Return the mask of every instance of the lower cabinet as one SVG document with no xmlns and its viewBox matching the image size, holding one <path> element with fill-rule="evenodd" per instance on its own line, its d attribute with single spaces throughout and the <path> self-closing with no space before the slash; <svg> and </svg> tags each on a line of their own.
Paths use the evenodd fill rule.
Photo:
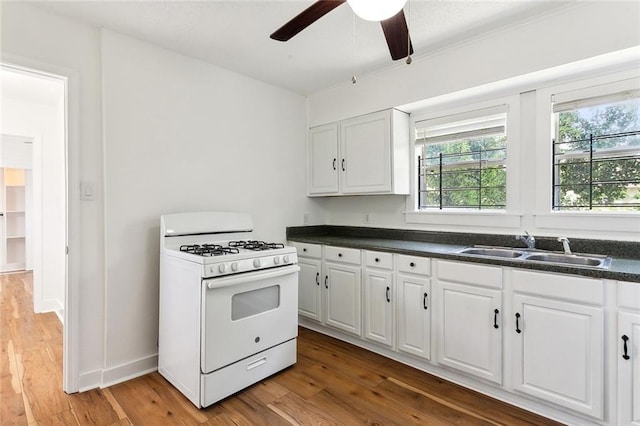
<svg viewBox="0 0 640 426">
<path fill-rule="evenodd" d="M 324 290 L 325 312 L 324 323 L 328 325 L 357 336 L 362 336 L 362 314 L 361 303 L 362 292 L 360 258 L 360 251 L 352 249 L 339 249 L 331 247 L 325 247 L 324 277 L 323 282 Z M 345 263 L 338 263 L 338 259 L 345 260 Z"/>
<path fill-rule="evenodd" d="M 516 390 L 601 419 L 603 415 L 603 383 L 604 369 L 603 310 L 599 308 L 538 297 L 516 294 L 513 298 L 515 332 L 513 337 L 513 386 Z"/>
<path fill-rule="evenodd" d="M 431 283 L 429 279 L 402 274 L 398 274 L 396 279 L 398 307 L 398 350 L 427 360 L 431 358 L 431 295 Z"/>
<path fill-rule="evenodd" d="M 619 425 L 629 425 L 640 426 L 640 314 L 634 313 L 622 312 L 618 314 L 618 349 L 617 354 L 618 376 L 618 399 Z M 639 299 L 636 303 L 640 303 Z"/>
<path fill-rule="evenodd" d="M 322 307 L 322 288 L 321 283 L 322 277 L 321 260 L 303 257 L 299 257 L 298 262 L 300 269 L 299 275 L 298 308 L 299 315 L 318 321 L 322 321 L 321 313 Z"/>
<path fill-rule="evenodd" d="M 440 313 L 441 311 L 438 347 L 438 363 L 445 365 L 498 384 L 502 384 L 502 333 L 500 327 L 500 313 L 502 306 L 502 294 L 500 290 L 472 286 L 440 281 L 439 285 Z"/>
<path fill-rule="evenodd" d="M 382 253 L 366 251 L 365 256 L 366 267 L 364 271 L 364 337 L 388 347 L 394 347 L 395 341 L 395 290 L 392 270 L 393 266 L 393 255 L 389 253 Z"/>
</svg>

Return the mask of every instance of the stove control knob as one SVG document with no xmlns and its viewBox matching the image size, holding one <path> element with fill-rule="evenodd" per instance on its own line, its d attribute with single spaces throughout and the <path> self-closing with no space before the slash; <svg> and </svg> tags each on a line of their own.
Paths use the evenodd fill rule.
<svg viewBox="0 0 640 426">
<path fill-rule="evenodd" d="M 261 265 L 261 260 L 259 259 L 254 259 L 253 264 L 253 265 L 255 268 L 259 268 Z"/>
<path fill-rule="evenodd" d="M 220 273 L 224 273 L 226 269 L 226 265 L 224 264 L 220 264 L 218 268 L 218 269 Z"/>
<path fill-rule="evenodd" d="M 280 258 L 276 256 L 275 256 L 273 260 L 274 264 L 277 265 L 280 263 Z"/>
<path fill-rule="evenodd" d="M 238 271 L 239 267 L 237 262 L 233 262 L 231 265 L 231 268 L 233 272 Z"/>
<path fill-rule="evenodd" d="M 285 255 L 283 258 L 284 263 L 289 263 L 290 261 L 290 259 L 288 255 Z"/>
</svg>

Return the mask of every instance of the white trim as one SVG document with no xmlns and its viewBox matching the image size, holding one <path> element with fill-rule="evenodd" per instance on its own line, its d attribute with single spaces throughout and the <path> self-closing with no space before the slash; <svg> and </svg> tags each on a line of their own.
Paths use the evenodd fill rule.
<svg viewBox="0 0 640 426">
<path fill-rule="evenodd" d="M 79 368 L 79 312 L 80 218 L 80 212 L 78 203 L 79 177 L 79 137 L 80 133 L 79 104 L 80 74 L 75 70 L 4 52 L 2 52 L 1 65 L 27 72 L 65 80 L 65 119 L 66 199 L 66 224 L 65 222 L 67 245 L 71 249 L 66 258 L 65 299 L 63 338 L 63 390 L 68 393 L 78 392 L 79 388 L 80 377 Z"/>
<path fill-rule="evenodd" d="M 410 194 L 407 198 L 405 217 L 406 223 L 456 226 L 466 228 L 483 227 L 509 229 L 520 229 L 522 214 L 518 213 L 520 206 L 519 189 L 520 177 L 519 173 L 521 128 L 520 119 L 520 107 L 519 94 L 499 97 L 494 99 L 479 101 L 473 98 L 462 99 L 455 105 L 447 104 L 447 109 L 443 109 L 437 104 L 432 105 L 427 109 L 411 115 L 411 127 L 414 138 L 416 127 L 428 120 L 432 123 L 440 123 L 445 119 L 455 120 L 476 118 L 486 114 L 506 114 L 507 142 L 507 156 L 506 160 L 507 170 L 507 208 L 503 211 L 486 211 L 469 209 L 423 210 L 416 210 L 417 178 L 416 149 L 417 141 L 413 141 L 410 148 L 411 162 L 411 185 Z"/>
<path fill-rule="evenodd" d="M 156 371 L 158 367 L 158 355 L 154 354 L 143 358 L 114 367 L 102 370 L 102 381 L 100 387 L 104 388 Z"/>
<path fill-rule="evenodd" d="M 494 211 L 478 211 L 446 209 L 447 210 L 421 211 L 405 211 L 405 219 L 407 223 L 441 225 L 449 225 L 463 227 L 467 227 L 475 229 L 479 226 L 483 227 L 516 229 L 520 229 L 522 214 L 517 214 Z"/>
</svg>

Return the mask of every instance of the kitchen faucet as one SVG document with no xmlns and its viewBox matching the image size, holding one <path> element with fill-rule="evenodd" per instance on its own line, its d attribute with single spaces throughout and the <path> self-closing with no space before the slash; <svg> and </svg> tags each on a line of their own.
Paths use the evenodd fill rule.
<svg viewBox="0 0 640 426">
<path fill-rule="evenodd" d="M 516 235 L 515 238 L 517 240 L 523 241 L 527 246 L 528 249 L 535 249 L 535 239 L 529 232 L 525 230 L 525 235 Z"/>
<path fill-rule="evenodd" d="M 559 237 L 557 240 L 557 241 L 562 243 L 563 245 L 563 249 L 565 254 L 571 254 L 571 252 L 569 240 L 567 237 Z"/>
</svg>

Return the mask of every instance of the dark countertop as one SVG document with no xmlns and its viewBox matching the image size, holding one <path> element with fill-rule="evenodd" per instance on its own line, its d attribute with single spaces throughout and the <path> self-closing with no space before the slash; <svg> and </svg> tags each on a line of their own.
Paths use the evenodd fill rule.
<svg viewBox="0 0 640 426">
<path fill-rule="evenodd" d="M 640 243 L 615 241 L 574 239 L 570 239 L 572 250 L 576 253 L 607 254 L 612 257 L 611 267 L 607 269 L 573 266 L 567 266 L 514 259 L 484 257 L 455 253 L 463 248 L 475 245 L 483 245 L 507 247 L 522 247 L 513 236 L 480 234 L 466 234 L 420 231 L 397 230 L 377 228 L 347 227 L 322 225 L 306 227 L 287 227 L 287 239 L 291 241 L 388 252 L 485 264 L 514 267 L 541 271 L 579 275 L 588 277 L 640 283 Z M 562 246 L 553 238 L 537 238 L 537 248 L 554 251 Z"/>
</svg>

